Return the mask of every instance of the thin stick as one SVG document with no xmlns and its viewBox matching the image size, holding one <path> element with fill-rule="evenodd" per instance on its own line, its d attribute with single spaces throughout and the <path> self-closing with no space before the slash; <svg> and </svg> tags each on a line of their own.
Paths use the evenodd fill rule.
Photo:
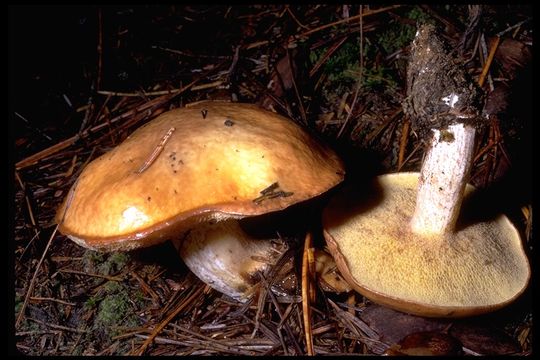
<svg viewBox="0 0 540 360">
<path fill-rule="evenodd" d="M 397 8 L 401 7 L 403 5 L 394 5 L 374 10 L 369 10 L 361 14 L 354 16 L 341 20 L 324 25 L 316 28 L 293 36 L 294 40 L 314 33 L 328 28 L 334 26 L 353 21 L 358 20 L 360 17 L 365 16 L 373 15 L 379 13 L 388 11 Z M 263 40 L 265 41 L 260 41 L 247 45 L 245 49 L 250 49 L 266 45 L 270 42 L 267 40 Z"/>
<path fill-rule="evenodd" d="M 398 159 L 398 171 L 400 170 L 403 165 L 406 147 L 407 146 L 408 138 L 410 127 L 410 121 L 407 119 L 405 119 L 402 130 Z"/>
<path fill-rule="evenodd" d="M 359 73 L 360 73 L 356 83 L 356 87 L 353 99 L 350 107 L 350 111 L 348 111 L 345 121 L 337 134 L 336 138 L 340 138 L 348 123 L 350 119 L 350 117 L 354 110 L 354 108 L 358 99 L 358 95 L 361 88 L 363 84 L 363 7 L 361 4 L 359 10 L 360 14 L 355 17 L 359 19 L 360 35 L 360 47 L 359 60 L 360 66 Z"/>
<path fill-rule="evenodd" d="M 164 320 L 156 327 L 154 329 L 152 333 L 146 340 L 143 344 L 137 351 L 132 354 L 140 356 L 143 355 L 147 348 L 153 341 L 154 339 L 169 322 L 183 310 L 189 305 L 191 305 L 194 300 L 199 296 L 200 296 L 203 291 L 207 286 L 203 287 L 198 287 L 191 295 L 178 305 L 176 309 Z"/>
<path fill-rule="evenodd" d="M 302 306 L 303 314 L 304 330 L 306 342 L 306 351 L 309 356 L 314 356 L 313 343 L 313 337 L 311 323 L 311 312 L 309 292 L 310 285 L 311 279 L 309 271 L 309 263 L 308 254 L 311 249 L 312 245 L 312 237 L 310 232 L 307 232 L 305 239 L 302 266 Z"/>
<path fill-rule="evenodd" d="M 267 294 L 274 306 L 274 310 L 279 315 L 280 321 L 281 326 L 277 327 L 279 337 L 281 341 L 285 352 L 287 353 L 286 347 L 284 341 L 282 334 L 281 329 L 284 328 L 286 333 L 290 339 L 295 349 L 297 354 L 301 354 L 302 353 L 298 343 L 297 342 L 294 334 L 291 328 L 288 324 L 284 322 L 284 316 L 282 312 L 276 297 L 270 289 L 270 285 L 271 285 L 261 272 L 260 275 L 261 283 L 266 290 L 266 294 Z M 262 323 L 260 325 L 262 328 Z"/>
<path fill-rule="evenodd" d="M 25 196 L 25 200 L 28 210 L 33 229 L 34 229 L 35 235 L 33 238 L 39 237 L 39 233 L 33 214 L 32 208 L 28 197 L 26 192 L 26 188 L 19 175 L 18 171 L 15 171 L 15 175 L 17 180 L 18 181 Z"/>
<path fill-rule="evenodd" d="M 305 32 L 295 35 L 295 38 L 303 37 L 328 28 L 334 26 L 358 20 L 364 16 L 374 15 L 381 12 L 385 12 L 393 9 L 401 7 L 403 5 L 394 5 L 374 10 L 369 10 L 362 12 L 358 15 L 354 16 L 341 20 L 333 22 Z"/>
<path fill-rule="evenodd" d="M 496 34 L 497 37 L 501 37 L 508 32 L 514 29 L 516 29 L 518 28 L 525 23 L 532 19 L 533 18 L 528 18 L 526 19 L 521 21 Z"/>
<path fill-rule="evenodd" d="M 184 88 L 178 88 L 176 89 L 164 90 L 149 92 L 142 92 L 144 91 L 136 92 L 121 92 L 105 90 L 97 91 L 98 94 L 110 96 L 125 97 L 137 97 L 160 96 L 177 93 L 184 90 Z M 223 81 L 219 80 L 213 82 L 199 85 L 190 87 L 193 92 L 194 91 L 217 87 L 222 85 Z"/>
<path fill-rule="evenodd" d="M 175 127 L 171 127 L 163 137 L 148 159 L 142 165 L 137 172 L 139 174 L 143 172 L 149 167 L 153 164 L 162 151 L 165 145 L 175 130 Z"/>
<path fill-rule="evenodd" d="M 235 51 L 232 59 L 231 64 L 228 70 L 227 75 L 227 83 L 231 83 L 231 81 L 239 59 L 239 53 L 241 46 L 239 45 L 235 47 Z"/>
<path fill-rule="evenodd" d="M 78 305 L 76 303 L 72 303 L 68 302 L 58 299 L 52 298 L 34 297 L 30 297 L 30 300 L 35 301 L 41 302 L 42 301 L 47 301 L 56 302 L 65 305 L 74 306 Z"/>
<path fill-rule="evenodd" d="M 296 17 L 291 10 L 290 11 L 289 5 L 285 5 L 286 10 L 295 22 L 301 27 L 308 30 L 309 28 L 301 23 Z"/>
<path fill-rule="evenodd" d="M 202 58 L 217 59 L 223 59 L 228 60 L 232 58 L 231 56 L 225 55 L 220 56 L 218 55 L 211 55 L 195 54 L 187 53 L 183 51 L 164 47 L 158 46 L 152 46 L 151 48 L 173 53 L 176 54 L 188 57 Z"/>
<path fill-rule="evenodd" d="M 20 170 L 36 163 L 40 160 L 51 155 L 56 153 L 68 147 L 78 140 L 80 137 L 79 135 L 75 135 L 52 146 L 30 156 L 18 162 L 15 166 L 17 170 Z"/>
<path fill-rule="evenodd" d="M 323 55 L 310 71 L 309 73 L 309 77 L 313 77 L 313 76 L 319 69 L 323 64 L 327 62 L 328 58 L 337 50 L 338 50 L 343 43 L 348 39 L 348 35 L 344 36 L 329 47 Z"/>
<path fill-rule="evenodd" d="M 78 333 L 85 333 L 89 332 L 87 330 L 83 330 L 67 327 L 60 325 L 53 324 L 36 319 L 32 318 L 27 318 L 30 320 L 46 326 L 50 327 L 54 329 L 63 330 Z"/>
<path fill-rule="evenodd" d="M 80 134 L 75 135 L 52 146 L 26 158 L 15 164 L 17 170 L 27 167 L 34 164 L 40 160 L 68 147 L 80 139 L 109 125 L 144 111 L 155 106 L 158 106 L 170 101 L 175 97 L 184 92 L 190 89 L 199 81 L 203 78 L 203 75 L 202 75 L 183 87 L 176 92 L 172 93 L 168 93 L 165 95 L 147 102 L 112 119 L 108 123 L 104 123 L 97 125 L 89 130 L 87 130 Z M 220 64 L 211 70 L 217 69 L 222 64 Z M 210 72 L 209 70 L 204 76 L 207 76 Z"/>
<path fill-rule="evenodd" d="M 56 225 L 53 232 L 50 237 L 41 257 L 37 265 L 29 286 L 26 294 L 25 299 L 16 320 L 15 324 L 15 328 L 19 328 L 18 327 L 22 319 L 29 299 L 35 285 L 35 281 L 39 270 L 47 252 L 58 229 L 58 225 Z"/>
<path fill-rule="evenodd" d="M 71 269 L 61 269 L 56 272 L 58 273 L 70 273 L 74 274 L 87 276 L 101 278 L 111 281 L 115 281 L 119 282 L 123 280 L 123 278 L 122 277 L 118 277 L 105 275 L 90 273 L 85 272 Z"/>
<path fill-rule="evenodd" d="M 288 64 L 291 71 L 291 78 L 294 91 L 297 98 L 298 104 L 302 118 L 303 123 L 308 126 L 306 113 L 300 93 L 295 80 L 295 74 L 294 74 L 292 61 L 289 50 L 287 49 L 286 48 Z"/>
<path fill-rule="evenodd" d="M 131 271 L 130 273 L 140 284 L 140 286 L 144 292 L 148 293 L 156 304 L 160 304 L 160 299 L 157 293 L 145 282 L 143 278 L 138 275 L 135 271 Z"/>
<path fill-rule="evenodd" d="M 496 51 L 500 42 L 500 37 L 496 37 L 494 42 L 491 47 L 490 52 L 479 77 L 478 82 L 479 86 L 482 87 L 484 83 L 485 79 L 486 76 L 488 72 L 494 57 Z"/>
<path fill-rule="evenodd" d="M 365 140 L 367 144 L 371 143 L 376 137 L 380 135 L 382 131 L 386 129 L 388 125 L 389 125 L 394 121 L 397 116 L 401 114 L 403 110 L 402 108 L 398 108 L 387 120 L 376 129 L 367 136 Z"/>
<path fill-rule="evenodd" d="M 44 137 L 50 141 L 53 139 L 38 128 L 31 126 L 30 122 L 23 116 L 17 112 L 15 110 L 14 115 L 15 115 L 21 119 L 26 123 L 27 123 L 30 128 L 34 131 L 35 131 L 40 135 Z"/>
</svg>

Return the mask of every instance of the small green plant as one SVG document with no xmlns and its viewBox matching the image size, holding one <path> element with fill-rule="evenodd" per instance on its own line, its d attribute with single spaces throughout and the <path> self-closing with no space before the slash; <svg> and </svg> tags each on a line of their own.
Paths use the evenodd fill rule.
<svg viewBox="0 0 540 360">
<path fill-rule="evenodd" d="M 120 252 L 111 253 L 107 260 L 97 266 L 98 273 L 104 275 L 109 275 L 114 274 L 118 272 L 125 266 L 129 259 L 129 257 L 127 254 Z"/>
<path fill-rule="evenodd" d="M 23 299 L 21 295 L 16 294 L 15 299 L 15 312 L 16 316 L 17 316 L 21 309 L 23 304 Z"/>
<path fill-rule="evenodd" d="M 406 24 L 395 24 L 395 23 L 390 26 L 384 31 L 380 34 L 377 40 L 378 45 L 383 49 L 386 55 L 389 55 L 407 46 L 414 38 L 416 31 L 416 27 Z"/>
<path fill-rule="evenodd" d="M 100 298 L 96 296 L 92 296 L 86 300 L 84 304 L 85 309 L 91 309 L 97 306 L 100 300 Z"/>
<path fill-rule="evenodd" d="M 115 252 L 108 254 L 95 251 L 91 250 L 87 250 L 83 256 L 83 262 L 85 271 L 89 273 L 94 273 L 102 275 L 111 275 L 117 273 L 123 269 L 123 268 L 128 262 L 130 258 L 126 253 L 120 252 Z"/>
<path fill-rule="evenodd" d="M 94 324 L 94 328 L 109 337 L 114 336 L 118 334 L 117 327 L 132 327 L 139 325 L 139 319 L 135 314 L 138 306 L 142 304 L 143 299 L 142 294 L 133 296 L 125 285 L 114 281 L 110 281 L 104 284 L 100 292 L 101 294 Z"/>
<path fill-rule="evenodd" d="M 435 19 L 425 12 L 418 6 L 414 6 L 406 15 L 409 19 L 414 20 L 419 24 L 431 24 L 435 25 L 436 23 Z"/>
<path fill-rule="evenodd" d="M 126 314 L 130 308 L 129 299 L 125 293 L 119 293 L 111 295 L 105 297 L 100 303 L 96 321 L 100 326 L 108 328 L 119 324 Z"/>
<path fill-rule="evenodd" d="M 104 261 L 105 254 L 96 251 L 90 250 L 86 250 L 83 255 L 83 260 L 84 270 L 89 273 L 93 273 L 95 272 L 96 264 L 98 264 Z"/>
<path fill-rule="evenodd" d="M 358 36 L 349 38 L 344 44 L 327 59 L 321 70 L 325 77 L 322 89 L 322 94 L 328 104 L 338 104 L 344 94 L 352 90 L 362 74 L 362 91 L 375 91 L 394 95 L 399 86 L 398 77 L 403 65 L 400 61 L 386 62 L 385 58 L 399 50 L 406 48 L 414 38 L 416 31 L 416 26 L 402 21 L 392 20 L 385 26 L 380 28 L 375 31 L 364 34 L 362 55 L 363 59 L 363 70 L 360 66 L 360 40 Z M 434 19 L 419 6 L 413 6 L 407 9 L 402 16 L 420 23 L 433 23 Z M 310 52 L 309 60 L 312 66 L 318 62 L 328 49 L 319 48 Z"/>
</svg>

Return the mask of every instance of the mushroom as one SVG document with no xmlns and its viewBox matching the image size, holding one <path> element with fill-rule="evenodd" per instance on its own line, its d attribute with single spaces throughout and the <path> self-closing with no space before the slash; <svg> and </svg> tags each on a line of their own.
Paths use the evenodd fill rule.
<svg viewBox="0 0 540 360">
<path fill-rule="evenodd" d="M 208 284 L 213 288 L 241 302 L 248 300 L 255 292 L 257 288 L 255 284 L 259 283 L 259 273 L 266 274 L 284 253 L 288 245 L 279 239 L 257 239 L 246 232 L 241 226 L 241 220 L 229 219 L 221 221 L 202 224 L 187 232 L 183 237 L 173 240 L 175 246 L 184 262 L 199 279 Z"/>
<path fill-rule="evenodd" d="M 269 241 L 257 243 L 243 234 L 232 220 L 275 212 L 320 195 L 342 181 L 344 175 L 342 162 L 334 152 L 290 120 L 254 105 L 204 101 L 189 107 L 168 111 L 138 129 L 119 145 L 88 164 L 74 184 L 55 216 L 60 231 L 81 246 L 100 251 L 129 250 L 153 245 L 176 238 L 191 230 L 184 240 L 193 244 L 182 247 L 181 255 L 193 272 L 207 282 L 219 283 L 222 269 L 215 270 L 211 263 L 227 257 L 221 253 L 205 260 L 205 265 L 190 258 L 205 238 L 205 247 L 210 243 L 229 244 L 228 250 L 236 252 L 236 256 L 227 258 L 225 266 L 237 265 L 244 278 L 250 278 L 258 268 L 253 259 L 269 259 L 270 263 L 276 252 L 275 244 Z M 243 290 L 232 296 L 243 297 Z M 244 251 L 238 253 L 239 244 Z M 233 280 L 223 279 L 226 283 Z"/>
<path fill-rule="evenodd" d="M 484 313 L 501 308 L 516 299 L 526 288 L 530 275 L 530 267 L 518 232 L 505 215 L 473 221 L 463 218 L 470 203 L 462 202 L 474 195 L 473 187 L 466 182 L 472 163 L 475 134 L 474 85 L 466 82 L 462 70 L 456 69 L 430 26 L 419 29 L 412 47 L 409 71 L 411 104 L 403 110 L 415 121 L 420 130 L 423 121 L 431 132 L 430 143 L 420 173 L 401 173 L 378 176 L 366 192 L 351 190 L 333 198 L 323 212 L 324 236 L 342 274 L 356 290 L 374 301 L 401 311 L 419 315 L 437 317 L 460 317 Z M 434 78 L 441 83 L 433 83 Z"/>
</svg>

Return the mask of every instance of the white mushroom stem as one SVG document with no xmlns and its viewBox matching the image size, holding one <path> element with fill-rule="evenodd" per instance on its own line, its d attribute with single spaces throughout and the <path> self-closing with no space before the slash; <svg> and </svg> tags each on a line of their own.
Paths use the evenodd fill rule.
<svg viewBox="0 0 540 360">
<path fill-rule="evenodd" d="M 174 243 L 181 257 L 190 270 L 200 279 L 213 288 L 241 302 L 245 302 L 254 294 L 256 286 L 259 281 L 258 272 L 265 273 L 275 262 L 285 250 L 285 245 L 276 240 L 258 239 L 252 238 L 242 230 L 237 220 L 228 220 L 217 223 L 199 226 Z"/>
<path fill-rule="evenodd" d="M 453 231 L 458 217 L 469 172 L 472 165 L 475 135 L 475 129 L 471 126 L 464 124 L 455 124 L 442 131 L 434 129 L 430 145 L 423 163 L 420 175 L 415 210 L 411 222 L 412 232 L 422 235 L 431 235 L 442 234 Z"/>
</svg>

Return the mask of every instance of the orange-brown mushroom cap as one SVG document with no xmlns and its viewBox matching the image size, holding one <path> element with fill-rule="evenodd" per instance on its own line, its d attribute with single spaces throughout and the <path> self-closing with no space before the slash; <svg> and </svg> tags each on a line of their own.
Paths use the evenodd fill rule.
<svg viewBox="0 0 540 360">
<path fill-rule="evenodd" d="M 332 150 L 319 142 L 291 120 L 253 105 L 221 102 L 202 102 L 190 107 L 166 112 L 137 130 L 117 147 L 91 162 L 83 171 L 58 211 L 56 218 L 60 231 L 81 245 L 90 248 L 104 250 L 124 250 L 153 245 L 206 219 L 240 218 L 279 210 L 319 195 L 342 181 L 344 174 L 342 162 Z M 148 160 L 160 150 L 153 162 Z"/>
</svg>

